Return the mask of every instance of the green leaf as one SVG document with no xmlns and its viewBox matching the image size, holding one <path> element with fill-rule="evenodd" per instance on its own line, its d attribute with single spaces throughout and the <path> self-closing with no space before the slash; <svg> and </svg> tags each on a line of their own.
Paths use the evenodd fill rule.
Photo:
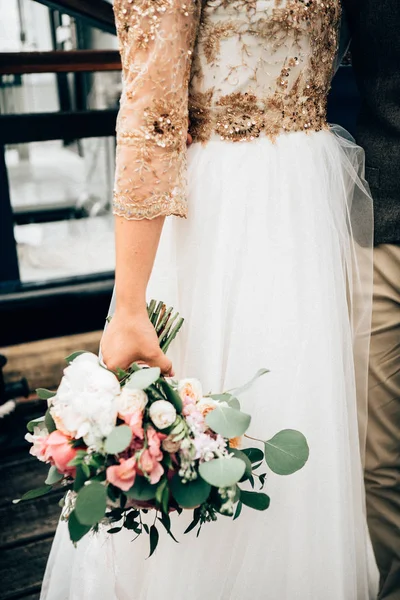
<svg viewBox="0 0 400 600">
<path fill-rule="evenodd" d="M 77 492 L 83 487 L 87 479 L 83 470 L 80 464 L 76 466 L 75 477 L 73 484 L 73 489 L 76 493 Z"/>
<path fill-rule="evenodd" d="M 256 380 L 260 378 L 262 376 L 270 372 L 269 371 L 268 369 L 260 369 L 249 382 L 242 386 L 233 390 L 232 391 L 235 396 L 237 396 L 243 393 L 252 387 Z"/>
<path fill-rule="evenodd" d="M 115 534 L 121 531 L 122 529 L 122 527 L 116 527 L 112 528 L 108 530 L 107 529 L 107 533 L 111 534 Z"/>
<path fill-rule="evenodd" d="M 200 516 L 196 516 L 189 525 L 184 532 L 184 534 L 186 534 L 193 530 L 196 527 L 200 520 Z"/>
<path fill-rule="evenodd" d="M 168 479 L 164 478 L 157 485 L 156 493 L 155 498 L 157 503 L 160 505 L 162 504 L 163 494 L 164 490 L 168 484 Z"/>
<path fill-rule="evenodd" d="M 105 451 L 109 454 L 118 454 L 122 452 L 130 445 L 132 438 L 132 432 L 131 428 L 127 425 L 121 425 L 114 428 L 111 432 L 106 439 L 105 444 Z"/>
<path fill-rule="evenodd" d="M 235 512 L 233 518 L 233 520 L 236 520 L 240 515 L 242 510 L 243 504 L 240 500 L 237 504 Z"/>
<path fill-rule="evenodd" d="M 36 388 L 36 393 L 39 398 L 43 400 L 47 400 L 53 398 L 55 395 L 56 397 L 56 392 L 48 390 L 44 388 L 38 388 L 37 390 Z"/>
<path fill-rule="evenodd" d="M 74 352 L 65 358 L 66 362 L 70 364 L 71 363 L 80 355 L 85 353 L 85 351 L 77 351 L 75 352 Z"/>
<path fill-rule="evenodd" d="M 246 454 L 253 465 L 254 464 L 264 460 L 264 454 L 261 449 L 255 448 L 244 448 L 246 449 L 242 449 L 242 452 Z"/>
<path fill-rule="evenodd" d="M 117 367 L 116 371 L 118 379 L 120 380 L 126 378 L 129 373 L 126 371 L 118 367 Z"/>
<path fill-rule="evenodd" d="M 159 534 L 157 528 L 153 524 L 150 529 L 150 553 L 148 557 L 148 558 L 152 556 L 157 547 L 159 539 Z"/>
<path fill-rule="evenodd" d="M 171 531 L 171 523 L 169 514 L 164 513 L 157 519 L 162 523 L 166 530 L 168 534 L 176 543 L 179 543 L 177 539 L 174 536 Z"/>
<path fill-rule="evenodd" d="M 235 458 L 219 458 L 200 464 L 199 469 L 200 476 L 209 484 L 216 487 L 230 487 L 239 481 L 242 477 L 245 471 L 246 465 L 243 460 L 233 457 Z"/>
<path fill-rule="evenodd" d="M 265 442 L 265 460 L 271 470 L 280 475 L 289 475 L 301 469 L 305 464 L 309 457 L 309 448 L 306 439 L 303 434 L 295 430 L 287 429 L 279 432 L 272 438 Z"/>
<path fill-rule="evenodd" d="M 160 370 L 157 366 L 152 368 L 142 368 L 139 370 L 134 372 L 127 380 L 126 384 L 125 384 L 128 389 L 136 389 L 145 390 L 153 384 L 159 379 L 160 375 Z"/>
<path fill-rule="evenodd" d="M 245 463 L 245 471 L 243 476 L 242 479 L 248 479 L 252 474 L 252 464 L 250 460 L 246 454 L 240 450 L 234 448 L 230 448 L 229 451 L 232 454 L 237 458 L 241 460 Z"/>
<path fill-rule="evenodd" d="M 48 473 L 45 483 L 46 484 L 51 486 L 58 482 L 63 478 L 63 474 L 59 473 L 56 467 L 55 466 L 51 466 Z"/>
<path fill-rule="evenodd" d="M 182 400 L 177 392 L 163 377 L 160 381 L 160 384 L 166 396 L 168 401 L 174 406 L 178 414 L 182 413 L 183 405 Z"/>
<path fill-rule="evenodd" d="M 215 408 L 215 409 L 208 413 L 205 420 L 207 424 L 214 432 L 218 433 L 227 438 L 232 438 L 243 435 L 247 430 L 251 421 L 250 415 L 229 407 L 219 406 Z"/>
<path fill-rule="evenodd" d="M 241 490 L 240 495 L 240 502 L 249 507 L 258 510 L 263 511 L 269 508 L 270 502 L 270 497 L 263 493 L 247 491 Z"/>
<path fill-rule="evenodd" d="M 132 499 L 140 501 L 148 501 L 154 499 L 156 494 L 157 485 L 151 485 L 145 477 L 141 476 L 136 476 L 135 482 L 133 486 L 126 492 L 125 491 L 126 496 Z"/>
<path fill-rule="evenodd" d="M 45 417 L 45 425 L 49 433 L 51 433 L 57 429 L 54 421 L 50 413 L 50 412 L 49 408 L 46 412 Z"/>
<path fill-rule="evenodd" d="M 74 510 L 70 515 L 68 519 L 68 526 L 70 538 L 72 542 L 76 543 L 81 539 L 91 530 L 91 526 L 86 525 L 82 525 L 77 518 Z"/>
<path fill-rule="evenodd" d="M 33 433 L 34 429 L 34 427 L 39 425 L 42 424 L 44 425 L 45 416 L 44 416 L 31 420 L 31 421 L 27 423 L 27 428 L 30 433 Z"/>
<path fill-rule="evenodd" d="M 184 508 L 194 508 L 206 501 L 211 491 L 211 487 L 205 480 L 200 477 L 192 481 L 183 484 L 178 474 L 177 473 L 170 482 L 170 487 L 172 495 L 179 505 Z"/>
<path fill-rule="evenodd" d="M 20 499 L 13 500 L 13 504 L 16 504 L 20 502 L 20 501 L 24 501 L 34 499 L 42 496 L 46 494 L 51 491 L 52 487 L 51 485 L 46 485 L 29 491 L 24 494 Z"/>
<path fill-rule="evenodd" d="M 229 393 L 224 393 L 222 394 L 213 394 L 209 396 L 210 398 L 215 400 L 219 402 L 225 402 L 232 408 L 237 409 L 235 410 L 240 410 L 240 405 L 239 401 L 236 397 Z"/>
<path fill-rule="evenodd" d="M 82 525 L 92 526 L 98 523 L 104 517 L 106 510 L 106 505 L 107 491 L 105 486 L 99 482 L 93 481 L 86 485 L 84 485 L 78 493 L 76 500 L 75 510 L 77 518 Z"/>
</svg>

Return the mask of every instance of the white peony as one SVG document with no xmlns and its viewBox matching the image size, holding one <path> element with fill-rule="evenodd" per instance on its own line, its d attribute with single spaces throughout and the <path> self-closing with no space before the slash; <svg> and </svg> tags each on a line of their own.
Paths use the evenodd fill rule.
<svg viewBox="0 0 400 600">
<path fill-rule="evenodd" d="M 192 401 L 197 402 L 201 399 L 203 395 L 202 390 L 202 386 L 199 380 L 192 378 L 186 378 L 188 379 L 183 379 L 178 382 L 178 392 L 182 400 L 184 400 L 189 397 Z"/>
<path fill-rule="evenodd" d="M 136 389 L 131 389 L 127 387 L 124 387 L 121 392 L 117 400 L 117 407 L 119 415 L 123 416 L 135 413 L 139 411 L 143 411 L 148 402 L 148 398 L 146 393 L 142 390 Z"/>
<path fill-rule="evenodd" d="M 172 425 L 175 421 L 177 415 L 175 407 L 169 402 L 164 400 L 158 400 L 151 405 L 149 411 L 150 417 L 154 424 L 157 428 L 162 430 Z"/>
<path fill-rule="evenodd" d="M 58 429 L 67 435 L 77 438 L 83 438 L 87 446 L 101 447 L 103 438 L 109 434 L 115 425 L 117 416 L 117 399 L 120 393 L 120 385 L 115 375 L 100 366 L 98 357 L 90 353 L 84 353 L 76 358 L 64 371 L 64 375 L 56 394 L 52 399 L 52 404 L 50 411 Z"/>
</svg>

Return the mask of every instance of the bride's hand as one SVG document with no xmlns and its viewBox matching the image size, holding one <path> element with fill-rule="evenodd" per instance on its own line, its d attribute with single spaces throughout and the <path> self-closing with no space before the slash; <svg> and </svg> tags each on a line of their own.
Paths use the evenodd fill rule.
<svg viewBox="0 0 400 600">
<path fill-rule="evenodd" d="M 156 366 L 160 367 L 162 374 L 166 376 L 173 376 L 172 363 L 161 350 L 156 332 L 146 313 L 138 315 L 124 315 L 116 312 L 106 328 L 101 341 L 101 348 L 104 365 L 109 369 L 116 372 L 117 368 L 126 369 L 134 362 L 139 362 L 144 363 L 149 366 Z"/>
</svg>

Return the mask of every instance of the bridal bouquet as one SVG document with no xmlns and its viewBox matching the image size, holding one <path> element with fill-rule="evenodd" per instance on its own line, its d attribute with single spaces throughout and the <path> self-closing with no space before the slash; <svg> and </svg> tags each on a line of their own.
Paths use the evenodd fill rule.
<svg viewBox="0 0 400 600">
<path fill-rule="evenodd" d="M 65 487 L 62 518 L 67 520 L 71 541 L 77 542 L 90 531 L 104 524 L 110 533 L 117 533 L 123 528 L 132 530 L 135 535 L 149 534 L 151 556 L 159 540 L 158 526 L 162 525 L 175 540 L 171 526 L 170 513 L 190 509 L 194 518 L 185 533 L 210 521 L 215 521 L 218 515 L 239 518 L 243 504 L 251 509 L 266 510 L 270 502 L 268 495 L 261 491 L 265 482 L 264 465 L 279 474 L 288 475 L 303 467 L 308 458 L 308 444 L 301 433 L 293 430 L 280 431 L 271 440 L 262 441 L 263 450 L 257 447 L 242 447 L 252 418 L 241 410 L 239 397 L 253 382 L 239 389 L 217 394 L 204 394 L 201 383 L 195 379 L 170 380 L 161 376 L 159 368 L 149 368 L 133 364 L 128 371 L 119 371 L 118 376 L 101 365 L 98 356 L 85 352 L 77 352 L 67 358 L 68 365 L 57 391 L 37 390 L 39 397 L 48 401 L 48 410 L 44 416 L 29 423 L 26 439 L 32 443 L 30 453 L 51 466 L 44 486 L 26 493 L 22 500 L 38 497 L 60 485 Z M 162 348 L 168 347 L 182 324 L 182 320 L 165 318 L 165 306 L 153 303 L 149 308 L 149 314 L 159 334 Z M 152 525 L 148 525 L 145 517 L 150 510 Z M 262 376 L 268 371 L 260 370 L 254 378 Z"/>
</svg>

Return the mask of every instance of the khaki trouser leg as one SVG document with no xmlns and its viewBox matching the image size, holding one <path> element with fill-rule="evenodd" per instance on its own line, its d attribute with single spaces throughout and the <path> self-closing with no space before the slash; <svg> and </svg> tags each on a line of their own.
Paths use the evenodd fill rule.
<svg viewBox="0 0 400 600">
<path fill-rule="evenodd" d="M 369 409 L 365 475 L 368 521 L 375 553 L 381 576 L 381 588 L 379 596 L 380 600 L 400 600 L 400 246 L 383 245 L 376 248 L 374 252 L 374 296 L 369 381 Z"/>
</svg>

